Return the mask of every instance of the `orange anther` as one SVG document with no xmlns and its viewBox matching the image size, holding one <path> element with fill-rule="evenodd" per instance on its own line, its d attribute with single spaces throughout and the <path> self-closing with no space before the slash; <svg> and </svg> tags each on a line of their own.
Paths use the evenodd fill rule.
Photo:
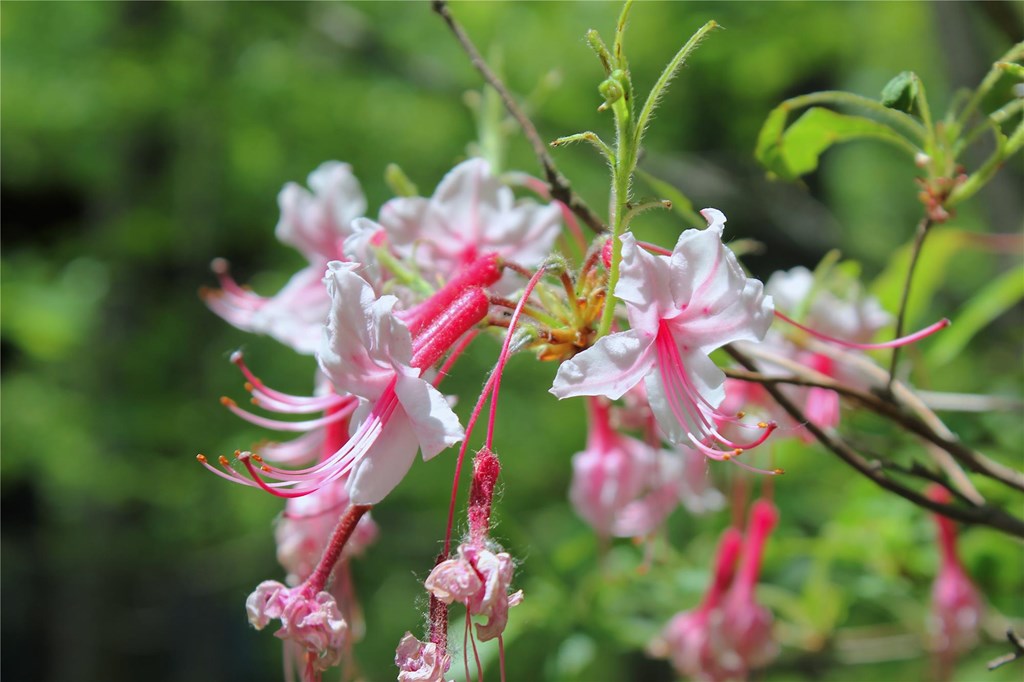
<svg viewBox="0 0 1024 682">
<path fill-rule="evenodd" d="M 230 398 L 226 396 L 222 396 L 220 399 L 220 403 L 226 407 L 231 407 L 236 406 L 236 402 Z"/>
<path fill-rule="evenodd" d="M 196 458 L 198 462 L 205 464 L 207 461 L 207 457 L 201 453 L 196 455 Z"/>
<path fill-rule="evenodd" d="M 228 459 L 224 456 L 223 455 L 218 457 L 218 460 L 221 465 L 222 466 L 226 468 L 229 467 L 230 463 Z"/>
<path fill-rule="evenodd" d="M 772 471 L 776 475 L 782 475 L 786 472 L 781 468 L 777 468 Z"/>
</svg>

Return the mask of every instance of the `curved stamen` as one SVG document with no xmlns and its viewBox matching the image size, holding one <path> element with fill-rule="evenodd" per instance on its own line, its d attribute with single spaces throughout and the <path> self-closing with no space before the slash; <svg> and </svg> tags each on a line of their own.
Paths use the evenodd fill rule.
<svg viewBox="0 0 1024 682">
<path fill-rule="evenodd" d="M 951 324 L 949 318 L 944 318 L 933 324 L 917 332 L 890 341 L 879 343 L 857 343 L 843 340 L 829 336 L 799 323 L 779 311 L 775 310 L 776 317 L 818 339 L 846 347 L 861 350 L 878 350 L 896 348 L 913 343 L 947 327 Z"/>
<path fill-rule="evenodd" d="M 230 361 L 237 366 L 244 376 L 252 386 L 252 388 L 246 387 L 251 393 L 259 392 L 277 401 L 296 405 L 310 403 L 318 404 L 323 398 L 317 396 L 297 396 L 281 392 L 268 387 L 248 368 L 241 350 L 235 350 L 230 357 Z M 318 411 L 318 408 L 314 408 L 309 411 Z"/>
<path fill-rule="evenodd" d="M 239 407 L 235 401 L 227 397 L 221 397 L 221 403 L 237 416 L 255 425 L 275 430 L 296 432 L 309 430 L 345 419 L 354 411 L 357 403 L 354 401 L 349 405 L 340 410 L 316 419 L 294 422 L 290 422 L 268 418 L 250 412 Z"/>
</svg>

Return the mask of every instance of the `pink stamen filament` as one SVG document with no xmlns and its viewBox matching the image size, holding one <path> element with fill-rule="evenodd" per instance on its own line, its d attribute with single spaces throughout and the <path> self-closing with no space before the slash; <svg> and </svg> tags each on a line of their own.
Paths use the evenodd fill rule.
<svg viewBox="0 0 1024 682">
<path fill-rule="evenodd" d="M 230 274 L 230 268 L 228 262 L 224 259 L 218 258 L 211 261 L 211 269 L 216 275 L 223 291 L 227 295 L 231 297 L 233 301 L 254 307 L 259 307 L 266 299 L 239 285 Z"/>
<path fill-rule="evenodd" d="M 510 319 L 507 333 L 494 373 L 497 377 L 493 389 L 488 422 L 488 428 L 485 442 L 487 449 L 492 449 L 497 407 L 502 373 L 511 353 L 511 345 L 515 328 L 526 302 L 544 274 L 545 268 L 541 267 L 529 280 L 519 301 Z"/>
<path fill-rule="evenodd" d="M 674 341 L 666 325 L 662 323 L 655 342 L 658 362 L 666 397 L 672 412 L 683 427 L 688 429 L 687 437 L 699 451 L 711 458 L 720 461 L 732 461 L 743 468 L 771 475 L 779 472 L 757 469 L 735 459 L 738 455 L 763 443 L 778 426 L 773 422 L 761 423 L 757 427 L 763 430 L 761 436 L 751 443 L 736 443 L 720 434 L 704 413 L 705 408 L 713 417 L 728 421 L 736 418 L 720 411 L 708 402 L 692 384 L 686 372 Z M 707 441 L 716 442 L 731 449 L 724 452 L 709 445 Z M 697 435 L 689 430 L 690 426 L 697 426 Z"/>
<path fill-rule="evenodd" d="M 230 411 L 244 420 L 255 425 L 275 430 L 295 432 L 307 431 L 348 418 L 354 411 L 359 403 L 353 398 L 343 407 L 337 411 L 315 419 L 302 421 L 290 422 L 274 419 L 255 414 L 241 408 L 232 400 L 228 398 L 222 398 L 222 402 Z M 286 410 L 277 410 L 282 413 Z"/>
<path fill-rule="evenodd" d="M 917 332 L 890 341 L 879 343 L 856 343 L 835 338 L 805 326 L 797 322 L 779 311 L 775 310 L 776 317 L 816 338 L 845 347 L 861 350 L 878 350 L 896 348 L 916 342 L 943 329 L 951 324 L 949 318 L 944 318 L 933 324 Z"/>
<path fill-rule="evenodd" d="M 638 245 L 650 252 L 660 255 L 671 256 L 673 251 L 652 243 L 640 241 L 639 240 Z"/>
<path fill-rule="evenodd" d="M 259 393 L 271 399 L 284 403 L 295 405 L 308 404 L 319 404 L 324 399 L 316 396 L 297 396 L 277 391 L 266 386 L 250 369 L 245 362 L 242 351 L 234 351 L 229 359 L 237 366 L 247 380 L 252 385 L 251 394 Z M 319 411 L 320 407 L 314 407 L 309 411 Z"/>
</svg>

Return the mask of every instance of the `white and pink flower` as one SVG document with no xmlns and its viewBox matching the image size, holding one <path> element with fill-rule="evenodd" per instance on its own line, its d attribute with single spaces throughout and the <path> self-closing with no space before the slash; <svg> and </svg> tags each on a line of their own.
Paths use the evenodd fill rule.
<svg viewBox="0 0 1024 682">
<path fill-rule="evenodd" d="M 431 197 L 403 197 L 390 200 L 381 209 L 378 221 L 387 234 L 387 239 L 403 256 L 415 259 L 421 271 L 448 281 L 461 268 L 484 254 L 492 253 L 526 267 L 536 266 L 548 256 L 561 229 L 559 207 L 553 204 L 543 205 L 530 200 L 517 200 L 511 189 L 492 173 L 488 161 L 474 157 L 459 164 L 444 177 Z"/>
<path fill-rule="evenodd" d="M 307 258 L 309 265 L 296 273 L 278 293 L 270 297 L 264 297 L 238 285 L 229 273 L 227 262 L 221 259 L 214 261 L 213 268 L 220 280 L 221 290 L 204 291 L 204 298 L 211 309 L 231 324 L 245 331 L 268 335 L 303 354 L 313 354 L 318 348 L 330 303 L 322 282 L 327 262 L 344 258 L 343 241 L 352 231 L 352 221 L 366 213 L 366 201 L 359 183 L 348 164 L 331 161 L 323 164 L 309 175 L 308 182 L 311 192 L 294 183 L 287 184 L 277 196 L 281 214 L 275 233 L 281 242 L 294 247 Z"/>
<path fill-rule="evenodd" d="M 727 459 L 764 441 L 774 425 L 763 424 L 761 437 L 750 443 L 736 443 L 720 434 L 715 421 L 733 419 L 717 410 L 723 400 L 725 375 L 708 356 L 712 351 L 730 342 L 762 340 L 773 319 L 772 301 L 758 280 L 746 277 L 732 252 L 720 240 L 726 217 L 713 208 L 702 211 L 710 226 L 704 230 L 685 230 L 670 256 L 652 255 L 643 250 L 629 232 L 621 237 L 623 246 L 619 280 L 614 293 L 625 305 L 631 329 L 604 337 L 559 367 L 551 392 L 559 398 L 598 394 L 616 400 L 643 380 L 656 421 L 671 442 L 691 444 L 715 459 Z"/>
</svg>

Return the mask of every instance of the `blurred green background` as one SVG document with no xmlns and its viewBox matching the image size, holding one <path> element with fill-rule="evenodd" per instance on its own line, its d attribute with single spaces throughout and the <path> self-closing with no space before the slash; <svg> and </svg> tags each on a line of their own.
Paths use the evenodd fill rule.
<svg viewBox="0 0 1024 682">
<path fill-rule="evenodd" d="M 270 632 L 251 632 L 242 609 L 245 596 L 261 579 L 279 577 L 271 526 L 281 504 L 255 491 L 227 485 L 194 464 L 195 452 L 226 453 L 266 436 L 221 409 L 219 395 L 241 395 L 241 381 L 227 355 L 240 345 L 268 384 L 298 393 L 311 389 L 312 360 L 232 329 L 206 310 L 195 293 L 214 281 L 207 263 L 222 255 L 260 292 L 274 292 L 302 262 L 274 240 L 277 190 L 331 158 L 352 163 L 375 210 L 390 196 L 381 176 L 394 161 L 428 194 L 476 135 L 462 94 L 480 83 L 464 55 L 426 3 L 82 3 L 5 3 L 0 7 L 2 214 L 2 675 L 5 680 L 279 680 L 281 651 Z M 956 87 L 972 86 L 1023 31 L 1020 3 L 638 3 L 626 42 L 635 84 L 644 89 L 691 33 L 711 17 L 726 27 L 706 40 L 665 99 L 648 138 L 644 168 L 676 184 L 699 206 L 718 206 L 729 216 L 731 237 L 757 237 L 768 249 L 747 262 L 758 275 L 800 263 L 812 266 L 832 246 L 861 261 L 869 281 L 908 238 L 919 215 L 913 168 L 890 149 L 867 143 L 836 149 L 803 188 L 767 182 L 751 157 L 759 125 L 772 107 L 788 96 L 834 87 L 873 96 L 901 69 L 921 74 L 935 109 L 942 110 Z M 675 611 L 693 606 L 704 588 L 712 547 L 729 514 L 698 520 L 679 511 L 649 550 L 620 542 L 606 556 L 566 502 L 570 455 L 584 445 L 582 402 L 559 404 L 546 392 L 555 368 L 520 356 L 509 365 L 496 442 L 504 465 L 496 534 L 521 562 L 517 582 L 528 597 L 513 613 L 508 639 L 510 680 L 669 680 L 670 667 L 638 650 Z M 776 454 L 789 473 L 776 484 L 783 520 L 766 558 L 764 600 L 775 609 L 785 650 L 763 680 L 914 680 L 933 674 L 920 642 L 936 558 L 929 518 L 907 504 L 880 492 L 819 450 L 779 443 Z M 543 137 L 610 129 L 610 119 L 596 111 L 601 72 L 582 36 L 597 27 L 609 42 L 619 5 L 612 3 L 456 3 L 452 9 L 481 47 L 500 57 L 512 90 L 527 94 L 554 69 L 559 80 L 533 111 Z M 393 650 L 405 629 L 421 635 L 424 579 L 443 534 L 454 456 L 423 464 L 375 511 L 381 538 L 354 567 L 369 633 L 356 649 L 359 671 L 368 680 L 394 679 Z M 928 389 L 1021 394 L 1020 307 L 994 321 L 958 358 L 917 378 Z M 972 528 L 963 535 L 964 561 L 998 614 L 1024 617 L 1021 545 L 990 531 Z M 1021 260 L 1019 253 L 970 252 L 941 264 L 945 275 L 911 327 L 956 311 L 994 274 Z M 1020 229 L 1022 172 L 1018 157 L 953 223 L 969 233 Z M 1021 414 L 948 415 L 955 431 L 994 457 L 1021 466 Z M 596 209 L 607 202 L 605 168 L 586 148 L 555 151 L 560 167 Z M 471 404 L 498 350 L 484 339 L 454 373 L 463 411 Z M 957 679 L 1019 680 L 1021 666 L 988 675 L 983 662 L 1008 648 L 991 637 L 957 669 Z M 669 245 L 685 225 L 670 215 L 641 219 L 648 236 Z M 870 446 L 892 447 L 891 435 L 869 418 L 852 421 Z M 538 173 L 526 144 L 514 141 L 508 166 Z M 985 490 L 1020 514 L 1022 499 Z M 898 438 L 895 453 L 919 454 L 916 444 Z M 723 485 L 739 470 L 719 468 Z"/>
</svg>

